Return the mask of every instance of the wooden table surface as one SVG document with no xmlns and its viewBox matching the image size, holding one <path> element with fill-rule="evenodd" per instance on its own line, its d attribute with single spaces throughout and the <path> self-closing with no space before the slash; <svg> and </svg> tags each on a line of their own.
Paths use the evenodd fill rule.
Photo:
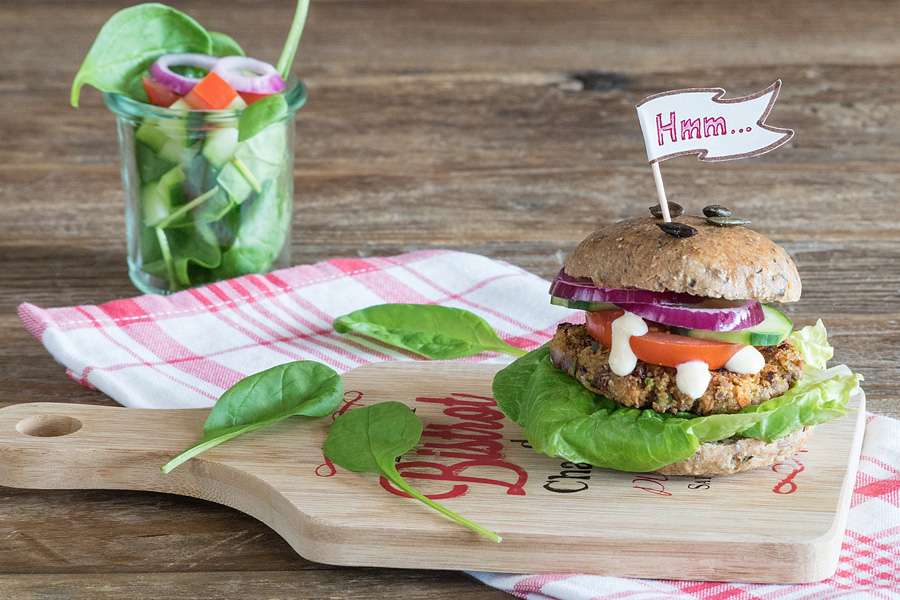
<svg viewBox="0 0 900 600">
<path fill-rule="evenodd" d="M 316 0 L 295 69 L 310 84 L 311 100 L 298 119 L 293 259 L 300 264 L 339 255 L 391 254 L 428 246 L 463 249 L 507 260 L 549 277 L 566 253 L 597 224 L 646 211 L 655 194 L 632 105 L 650 92 L 690 86 L 723 86 L 733 95 L 755 92 L 780 76 L 785 83 L 770 122 L 798 130 L 794 142 L 761 159 L 706 165 L 687 158 L 665 163 L 663 170 L 670 197 L 695 212 L 714 201 L 734 208 L 795 255 L 804 283 L 803 300 L 788 309 L 798 325 L 824 318 L 836 348 L 836 358 L 864 374 L 871 411 L 898 416 L 900 389 L 900 119 L 900 4 L 889 2 L 819 3 L 767 1 L 744 3 L 654 1 L 608 2 L 578 0 L 384 1 Z M 122 196 L 113 119 L 93 90 L 86 90 L 80 110 L 67 107 L 69 82 L 100 25 L 123 1 L 33 1 L 0 4 L 0 100 L 0 402 L 48 401 L 111 404 L 103 395 L 77 386 L 21 326 L 14 310 L 24 300 L 47 306 L 97 302 L 135 294 L 125 271 Z M 329 597 L 504 598 L 461 573 L 337 568 L 300 560 L 278 536 L 243 514 L 205 502 L 161 495 L 111 492 L 46 492 L 0 489 L 0 596 L 47 598 L 324 598 Z M 230 32 L 256 57 L 275 60 L 290 18 L 290 2 L 184 0 L 177 4 L 211 29 Z"/>
</svg>

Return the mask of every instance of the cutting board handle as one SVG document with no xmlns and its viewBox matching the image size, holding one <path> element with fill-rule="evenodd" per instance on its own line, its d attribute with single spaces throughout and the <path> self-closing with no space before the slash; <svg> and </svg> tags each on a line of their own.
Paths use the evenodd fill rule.
<svg viewBox="0 0 900 600">
<path fill-rule="evenodd" d="M 161 474 L 159 467 L 171 457 L 197 439 L 208 410 L 143 410 L 60 403 L 28 403 L 8 406 L 0 410 L 0 486 L 40 489 L 131 489 L 184 494 L 195 474 L 187 477 L 188 469 L 168 475 Z"/>
<path fill-rule="evenodd" d="M 258 519 L 279 533 L 300 553 L 309 545 L 299 533 L 314 535 L 317 529 L 300 507 L 290 502 L 264 478 L 223 461 L 207 460 L 207 454 L 191 460 L 168 474 L 162 474 L 161 466 L 199 438 L 208 409 L 154 410 L 53 403 L 32 403 L 13 405 L 0 409 L 0 486 L 36 489 L 112 489 L 160 492 L 200 498 L 235 508 Z"/>
</svg>

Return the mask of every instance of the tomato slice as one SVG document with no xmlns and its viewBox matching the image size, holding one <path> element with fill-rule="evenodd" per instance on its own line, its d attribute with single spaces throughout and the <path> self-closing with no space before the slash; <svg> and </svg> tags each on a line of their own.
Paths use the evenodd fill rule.
<svg viewBox="0 0 900 600">
<path fill-rule="evenodd" d="M 239 92 L 239 94 L 244 101 L 245 101 L 247 105 L 250 105 L 257 101 L 267 97 L 272 94 L 263 94 L 247 92 Z"/>
<path fill-rule="evenodd" d="M 654 330 L 650 331 L 642 336 L 631 336 L 630 341 L 631 347 L 638 359 L 647 363 L 671 367 L 693 360 L 700 360 L 707 363 L 711 370 L 722 368 L 725 364 L 743 345 L 738 344 L 694 338 Z M 625 312 L 621 310 L 587 312 L 587 329 L 589 334 L 607 348 L 611 346 L 612 322 Z"/>
<path fill-rule="evenodd" d="M 180 98 L 180 96 L 167 87 L 157 82 L 153 79 L 149 77 L 144 77 L 142 81 L 146 93 L 150 102 L 155 105 L 164 107 L 168 107 Z"/>
</svg>

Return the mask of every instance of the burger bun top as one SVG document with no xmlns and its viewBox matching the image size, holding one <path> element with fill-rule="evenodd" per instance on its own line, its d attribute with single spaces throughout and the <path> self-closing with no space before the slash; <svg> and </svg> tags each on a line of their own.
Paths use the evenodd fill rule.
<svg viewBox="0 0 900 600">
<path fill-rule="evenodd" d="M 686 238 L 678 238 L 663 232 L 657 225 L 663 221 L 652 217 L 632 218 L 603 227 L 584 239 L 565 261 L 564 270 L 569 276 L 591 279 L 596 286 L 607 288 L 635 288 L 660 292 L 667 291 L 732 300 L 754 299 L 763 302 L 794 302 L 801 297 L 801 282 L 795 263 L 785 250 L 762 234 L 742 226 L 722 227 L 710 224 L 702 217 L 682 216 L 677 221 L 697 229 L 697 234 Z"/>
</svg>

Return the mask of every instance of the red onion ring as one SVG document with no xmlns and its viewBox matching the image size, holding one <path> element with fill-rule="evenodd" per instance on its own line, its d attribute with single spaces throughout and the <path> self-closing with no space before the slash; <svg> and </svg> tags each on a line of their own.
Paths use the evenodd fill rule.
<svg viewBox="0 0 900 600">
<path fill-rule="evenodd" d="M 688 306 L 680 304 L 658 303 L 614 303 L 619 307 L 650 321 L 670 326 L 723 332 L 741 330 L 761 323 L 765 318 L 759 301 L 749 300 L 737 307 L 720 307 Z"/>
<path fill-rule="evenodd" d="M 154 80 L 170 89 L 178 95 L 187 95 L 201 79 L 181 75 L 172 71 L 171 66 L 187 66 L 200 68 L 209 71 L 213 70 L 220 59 L 209 55 L 192 53 L 165 54 L 152 64 L 149 70 L 150 74 Z"/>
<path fill-rule="evenodd" d="M 262 61 L 248 57 L 230 56 L 219 59 L 213 70 L 234 88 L 238 93 L 271 94 L 283 91 L 286 87 L 286 83 L 273 66 Z M 248 70 L 255 75 L 250 76 L 245 74 Z"/>
<path fill-rule="evenodd" d="M 562 298 L 590 302 L 613 303 L 659 303 L 690 304 L 702 302 L 704 298 L 688 294 L 672 292 L 657 292 L 633 288 L 599 288 L 590 279 L 572 277 L 561 270 L 551 284 L 550 295 Z"/>
</svg>

